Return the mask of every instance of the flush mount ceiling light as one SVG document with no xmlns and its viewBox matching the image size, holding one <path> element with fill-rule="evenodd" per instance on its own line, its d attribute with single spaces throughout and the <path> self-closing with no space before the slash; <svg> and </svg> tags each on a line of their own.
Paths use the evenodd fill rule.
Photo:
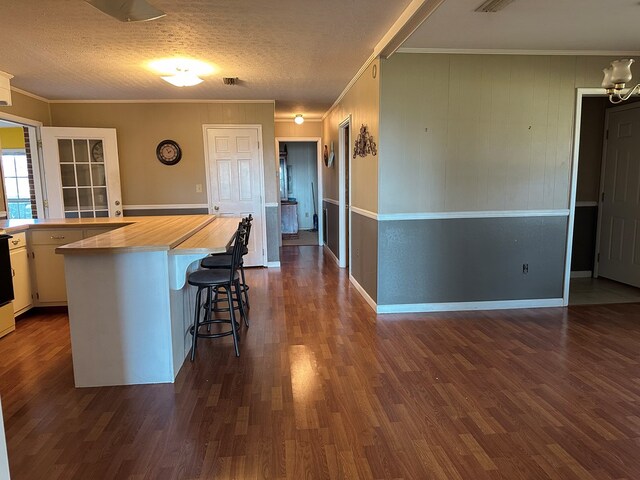
<svg viewBox="0 0 640 480">
<path fill-rule="evenodd" d="M 141 22 L 153 20 L 163 17 L 167 14 L 151 5 L 145 0 L 84 0 L 89 4 L 106 14 L 122 22 Z"/>
<path fill-rule="evenodd" d="M 175 86 L 180 87 L 194 86 L 203 82 L 203 79 L 199 76 L 205 76 L 214 72 L 215 68 L 209 64 L 196 60 L 180 58 L 171 58 L 158 60 L 149 63 L 149 68 L 161 75 L 162 79 Z"/>
<path fill-rule="evenodd" d="M 297 114 L 294 119 L 294 122 L 299 125 L 303 124 L 304 122 L 304 118 L 302 114 Z"/>
<path fill-rule="evenodd" d="M 513 0 L 487 0 L 475 10 L 475 12 L 486 13 L 494 13 L 499 11 L 503 9 L 513 2 Z"/>
<path fill-rule="evenodd" d="M 626 88 L 626 84 L 632 80 L 631 66 L 634 61 L 633 59 L 620 59 L 612 62 L 609 67 L 603 69 L 604 77 L 601 85 L 605 89 L 611 103 L 618 104 L 627 100 L 635 93 L 640 93 L 640 84 L 634 85 L 626 94 L 622 92 Z"/>
</svg>

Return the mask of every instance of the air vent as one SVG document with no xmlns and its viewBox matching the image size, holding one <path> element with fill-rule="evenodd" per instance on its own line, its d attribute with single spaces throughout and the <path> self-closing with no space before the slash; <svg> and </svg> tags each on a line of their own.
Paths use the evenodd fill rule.
<svg viewBox="0 0 640 480">
<path fill-rule="evenodd" d="M 488 13 L 494 13 L 499 11 L 503 9 L 513 2 L 513 0 L 487 0 L 475 10 L 475 12 Z"/>
<path fill-rule="evenodd" d="M 226 85 L 237 85 L 239 81 L 238 77 L 224 77 L 223 79 L 223 83 Z"/>
</svg>

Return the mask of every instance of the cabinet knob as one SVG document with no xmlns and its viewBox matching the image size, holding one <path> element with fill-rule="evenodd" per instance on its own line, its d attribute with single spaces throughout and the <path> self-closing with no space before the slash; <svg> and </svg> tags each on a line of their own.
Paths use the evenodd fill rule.
<svg viewBox="0 0 640 480">
<path fill-rule="evenodd" d="M 115 213 L 116 216 L 120 216 L 121 215 L 121 211 L 119 210 L 118 209 Z"/>
<path fill-rule="evenodd" d="M 116 200 L 115 203 L 116 206 L 119 206 L 120 205 L 120 201 Z"/>
<path fill-rule="evenodd" d="M 10 242 L 14 245 L 17 245 L 21 242 L 18 240 L 13 240 Z"/>
<path fill-rule="evenodd" d="M 65 239 L 65 236 L 52 236 L 49 238 L 56 240 L 60 240 Z"/>
<path fill-rule="evenodd" d="M 214 210 L 217 211 L 219 211 L 220 207 L 218 206 L 214 206 Z"/>
</svg>

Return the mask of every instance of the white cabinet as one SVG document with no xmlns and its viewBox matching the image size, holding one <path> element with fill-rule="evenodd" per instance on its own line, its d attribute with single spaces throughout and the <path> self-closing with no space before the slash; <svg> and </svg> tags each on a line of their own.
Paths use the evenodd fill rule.
<svg viewBox="0 0 640 480">
<path fill-rule="evenodd" d="M 48 306 L 65 305 L 67 301 L 66 286 L 64 268 L 64 256 L 55 253 L 55 249 L 59 246 L 81 240 L 83 236 L 83 228 L 66 228 L 64 229 L 35 229 L 30 232 L 31 238 L 31 245 L 35 304 L 41 306 Z"/>
<path fill-rule="evenodd" d="M 29 266 L 29 261 L 25 233 L 14 234 L 9 241 L 10 253 L 10 259 L 12 271 L 14 295 L 13 307 L 14 315 L 17 316 L 31 308 L 33 304 L 32 299 L 32 293 Z"/>
</svg>

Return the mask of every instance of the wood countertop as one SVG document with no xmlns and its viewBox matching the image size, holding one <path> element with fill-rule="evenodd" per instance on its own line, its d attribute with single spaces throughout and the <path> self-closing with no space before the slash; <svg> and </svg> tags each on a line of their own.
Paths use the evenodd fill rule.
<svg viewBox="0 0 640 480">
<path fill-rule="evenodd" d="M 213 215 L 178 215 L 176 216 L 162 216 L 86 219 L 7 220 L 0 222 L 0 231 L 4 230 L 8 234 L 37 229 L 45 229 L 107 227 L 116 227 L 114 230 L 71 243 L 57 247 L 55 251 L 60 254 L 126 253 L 130 252 L 161 251 L 174 250 L 174 254 L 203 254 L 224 252 L 231 241 L 241 217 L 217 217 Z"/>
</svg>

